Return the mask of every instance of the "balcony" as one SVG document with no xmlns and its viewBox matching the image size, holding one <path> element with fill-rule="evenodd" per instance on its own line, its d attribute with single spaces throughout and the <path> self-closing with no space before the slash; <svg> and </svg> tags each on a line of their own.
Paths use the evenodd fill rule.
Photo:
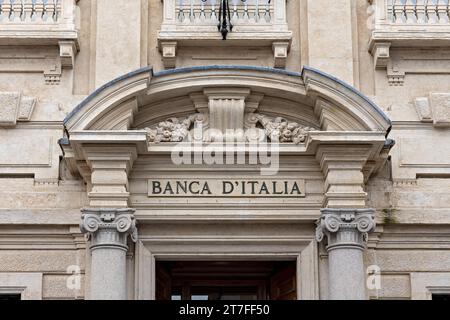
<svg viewBox="0 0 450 320">
<path fill-rule="evenodd" d="M 62 59 L 65 60 L 65 64 L 69 64 L 73 65 L 73 58 L 78 48 L 78 35 L 77 26 L 78 8 L 76 4 L 80 0 L 0 0 L 0 45 L 56 45 L 60 46 Z"/>
<path fill-rule="evenodd" d="M 177 48 L 181 46 L 217 46 L 224 45 L 221 34 L 218 29 L 221 0 L 164 0 L 164 18 L 158 37 L 160 48 L 163 55 L 164 64 L 166 68 L 175 68 L 176 52 Z M 288 30 L 286 15 L 286 0 L 229 0 L 230 8 L 230 20 L 233 26 L 232 32 L 227 35 L 226 46 L 272 46 L 274 53 L 274 67 L 283 67 L 289 48 L 293 33 Z"/>
<path fill-rule="evenodd" d="M 15 72 L 43 72 L 46 84 L 58 84 L 61 76 L 61 69 L 73 67 L 75 54 L 79 51 L 78 40 L 78 0 L 0 0 L 0 46 L 13 45 L 20 48 L 23 61 L 18 61 L 18 56 L 11 56 L 7 50 L 2 50 L 1 58 L 5 62 L 0 65 L 0 71 Z M 49 50 L 54 47 L 58 48 L 58 52 L 53 59 L 53 53 L 49 54 Z M 29 66 L 24 69 L 24 65 Z"/>
<path fill-rule="evenodd" d="M 388 69 L 388 77 L 391 85 L 402 85 L 404 80 L 405 73 L 423 73 L 419 66 L 405 66 L 405 59 L 401 62 L 395 62 L 396 57 L 393 55 L 393 51 L 401 52 L 404 58 L 410 56 L 412 60 L 416 60 L 415 53 L 418 50 L 450 49 L 450 7 L 449 0 L 368 0 L 374 9 L 374 21 L 372 33 L 369 46 L 374 59 L 374 64 L 377 69 Z M 426 63 L 430 69 L 434 69 L 434 64 L 438 59 L 435 52 L 434 57 L 430 57 Z"/>
</svg>

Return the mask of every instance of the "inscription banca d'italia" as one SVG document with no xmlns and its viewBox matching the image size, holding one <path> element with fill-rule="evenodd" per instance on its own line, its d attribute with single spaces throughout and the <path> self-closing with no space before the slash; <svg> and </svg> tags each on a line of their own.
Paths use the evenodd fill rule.
<svg viewBox="0 0 450 320">
<path fill-rule="evenodd" d="M 148 193 L 149 197 L 287 197 L 306 197 L 305 186 L 305 180 L 300 180 L 289 179 L 283 180 L 269 180 L 224 179 L 222 180 L 214 179 L 150 179 L 148 182 Z"/>
</svg>

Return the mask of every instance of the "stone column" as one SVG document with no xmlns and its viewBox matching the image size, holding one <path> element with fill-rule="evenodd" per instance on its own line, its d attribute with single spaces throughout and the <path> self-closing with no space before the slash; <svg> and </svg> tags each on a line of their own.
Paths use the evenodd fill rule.
<svg viewBox="0 0 450 320">
<path fill-rule="evenodd" d="M 316 235 L 317 241 L 321 242 L 326 235 L 328 242 L 327 249 L 329 257 L 329 299 L 334 300 L 366 300 L 366 279 L 364 267 L 363 255 L 369 232 L 375 230 L 375 211 L 372 209 L 323 209 L 321 217 L 317 223 Z"/>
<path fill-rule="evenodd" d="M 91 279 L 90 287 L 92 300 L 127 300 L 126 274 L 126 253 L 128 249 L 127 240 L 129 235 L 133 241 L 137 241 L 137 232 L 133 209 L 82 209 L 82 221 L 80 225 L 81 231 L 86 234 L 90 240 L 91 260 Z"/>
</svg>

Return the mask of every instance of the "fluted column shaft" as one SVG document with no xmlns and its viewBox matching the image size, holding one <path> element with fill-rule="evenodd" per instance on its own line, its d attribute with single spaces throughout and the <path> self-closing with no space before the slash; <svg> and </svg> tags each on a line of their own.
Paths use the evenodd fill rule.
<svg viewBox="0 0 450 320">
<path fill-rule="evenodd" d="M 327 249 L 329 257 L 329 299 L 334 300 L 362 300 L 366 299 L 366 286 L 363 255 L 369 232 L 373 231 L 375 227 L 374 209 L 323 209 L 321 217 L 317 224 L 316 235 L 317 241 L 321 242 L 326 237 L 328 241 Z"/>
<path fill-rule="evenodd" d="M 127 240 L 129 235 L 134 242 L 137 237 L 137 232 L 134 215 L 134 210 L 130 209 L 84 209 L 82 212 L 82 221 L 80 227 L 82 232 L 87 234 L 90 241 L 91 258 L 90 299 L 95 300 L 126 300 L 127 296 L 126 283 L 126 253 L 128 249 Z"/>
</svg>

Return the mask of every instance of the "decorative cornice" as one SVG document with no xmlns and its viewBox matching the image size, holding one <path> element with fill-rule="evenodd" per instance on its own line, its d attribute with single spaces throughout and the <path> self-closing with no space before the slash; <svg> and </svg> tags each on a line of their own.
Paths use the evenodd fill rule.
<svg viewBox="0 0 450 320">
<path fill-rule="evenodd" d="M 316 241 L 321 242 L 326 235 L 328 239 L 328 251 L 329 251 L 338 247 L 356 247 L 363 248 L 367 242 L 369 233 L 375 230 L 375 209 L 327 209 L 321 209 L 322 214 L 320 219 L 317 221 L 316 236 Z"/>
<path fill-rule="evenodd" d="M 91 250 L 101 247 L 118 247 L 127 251 L 127 239 L 129 235 L 135 243 L 137 240 L 137 234 L 136 221 L 134 215 L 135 210 L 130 208 L 122 209 L 97 209 L 89 208 L 82 210 L 82 214 L 80 226 L 81 231 L 87 235 L 87 239 L 91 241 Z"/>
</svg>

